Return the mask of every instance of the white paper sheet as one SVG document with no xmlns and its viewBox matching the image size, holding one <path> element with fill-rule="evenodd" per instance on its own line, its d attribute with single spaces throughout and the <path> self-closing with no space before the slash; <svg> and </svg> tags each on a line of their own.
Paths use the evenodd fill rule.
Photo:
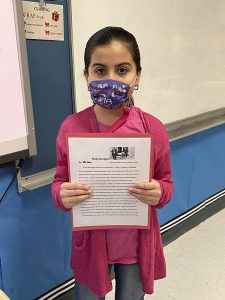
<svg viewBox="0 0 225 300">
<path fill-rule="evenodd" d="M 109 226 L 114 228 L 123 227 L 141 228 L 149 225 L 149 206 L 141 202 L 134 197 L 129 195 L 128 188 L 134 183 L 144 181 L 149 181 L 150 167 L 151 137 L 147 136 L 125 137 L 115 137 L 115 134 L 109 134 L 105 138 L 104 135 L 99 134 L 100 137 L 68 137 L 69 165 L 71 182 L 79 182 L 88 184 L 91 188 L 93 192 L 93 196 L 84 202 L 73 207 L 73 223 L 74 231 L 90 225 L 90 229 L 94 229 L 98 226 L 102 227 Z"/>
</svg>

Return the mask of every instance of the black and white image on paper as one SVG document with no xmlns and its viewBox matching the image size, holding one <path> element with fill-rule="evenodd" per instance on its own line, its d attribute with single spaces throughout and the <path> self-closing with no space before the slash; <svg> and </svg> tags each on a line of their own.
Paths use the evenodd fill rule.
<svg viewBox="0 0 225 300">
<path fill-rule="evenodd" d="M 114 146 L 116 147 L 110 147 L 109 151 L 110 153 L 110 159 L 118 160 L 123 159 L 134 159 L 135 157 L 135 147 L 131 147 L 123 146 L 124 147 L 118 146 L 119 147 Z"/>
</svg>

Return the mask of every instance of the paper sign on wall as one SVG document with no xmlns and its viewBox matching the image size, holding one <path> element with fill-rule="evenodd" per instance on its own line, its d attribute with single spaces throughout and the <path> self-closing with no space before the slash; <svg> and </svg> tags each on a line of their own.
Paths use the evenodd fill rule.
<svg viewBox="0 0 225 300">
<path fill-rule="evenodd" d="M 64 33 L 63 10 L 63 5 L 46 4 L 42 6 L 36 2 L 23 1 L 23 14 L 24 18 L 25 34 L 27 39 L 55 40 L 64 41 Z"/>
</svg>

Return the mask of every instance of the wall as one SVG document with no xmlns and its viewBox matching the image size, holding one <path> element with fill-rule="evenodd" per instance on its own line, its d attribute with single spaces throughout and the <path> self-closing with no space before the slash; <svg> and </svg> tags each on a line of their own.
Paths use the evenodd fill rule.
<svg viewBox="0 0 225 300">
<path fill-rule="evenodd" d="M 0 206 L 0 227 L 4 230 L 1 230 L 0 247 L 0 285 L 12 299 L 30 300 L 56 285 L 71 277 L 71 273 L 69 268 L 70 242 L 71 233 L 70 228 L 70 218 L 68 214 L 61 212 L 55 208 L 51 199 L 50 190 L 50 186 L 43 187 L 37 190 L 25 192 L 21 194 L 17 194 L 16 182 L 12 187 Z M 14 171 L 14 166 L 0 170 L 0 179 L 1 183 L 0 194 L 2 194 L 11 179 Z"/>
<path fill-rule="evenodd" d="M 175 192 L 172 200 L 163 210 L 159 210 L 159 215 L 160 223 L 163 224 L 186 211 L 201 202 L 225 188 L 225 171 L 224 173 L 225 163 L 224 157 L 225 149 L 225 125 L 222 125 L 171 143 L 171 149 L 173 173 L 173 178 L 175 186 Z"/>
</svg>

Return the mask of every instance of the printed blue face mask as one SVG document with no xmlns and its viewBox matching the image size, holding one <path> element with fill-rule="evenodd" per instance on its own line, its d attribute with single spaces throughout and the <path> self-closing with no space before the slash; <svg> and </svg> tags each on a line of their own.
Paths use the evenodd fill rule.
<svg viewBox="0 0 225 300">
<path fill-rule="evenodd" d="M 118 81 L 110 79 L 106 80 L 102 80 L 92 81 L 89 84 L 89 89 L 91 96 L 91 98 L 94 103 L 95 104 L 99 105 L 104 108 L 109 109 L 116 109 L 122 106 L 129 100 L 128 93 L 130 89 L 134 84 L 136 80 L 136 78 L 132 85 L 129 85 L 125 83 Z"/>
</svg>

